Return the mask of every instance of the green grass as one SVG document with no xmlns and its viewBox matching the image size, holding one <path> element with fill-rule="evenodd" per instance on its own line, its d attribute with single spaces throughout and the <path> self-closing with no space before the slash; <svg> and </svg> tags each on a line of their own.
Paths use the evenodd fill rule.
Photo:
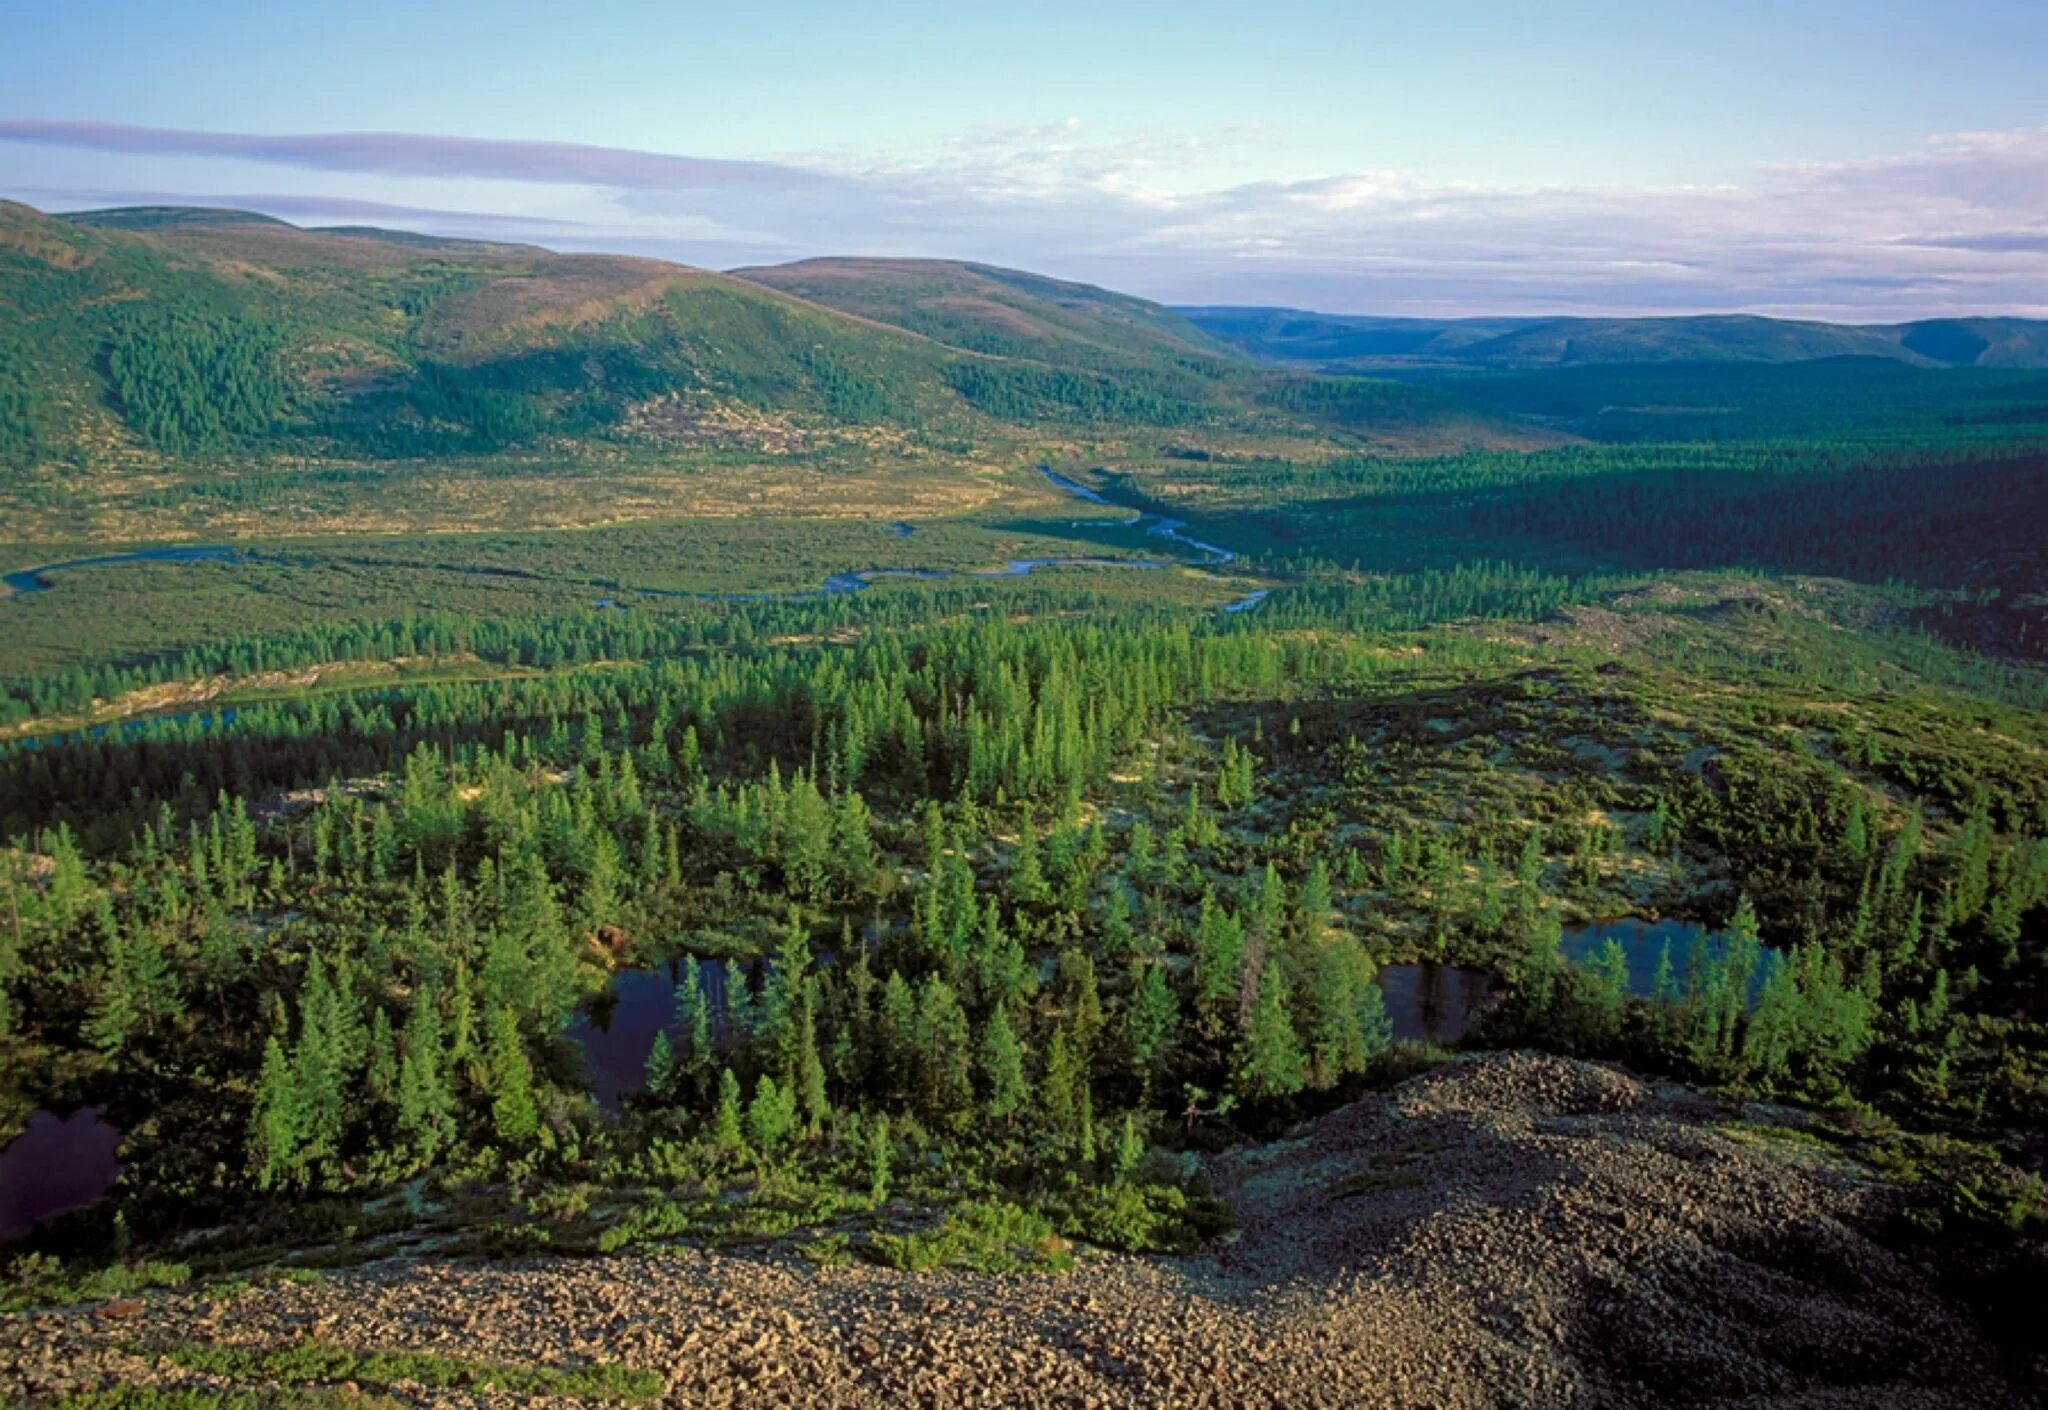
<svg viewBox="0 0 2048 1410">
<path fill-rule="evenodd" d="M 1072 1249 L 1056 1234 L 1047 1216 L 1012 1204 L 974 1202 L 956 1207 L 933 1229 L 902 1234 L 879 1232 L 872 1234 L 862 1251 L 875 1262 L 901 1271 L 922 1272 L 944 1267 L 955 1267 L 985 1273 L 1056 1272 L 1072 1267 Z"/>
<path fill-rule="evenodd" d="M 65 1396 L 54 1403 L 57 1410 L 383 1410 L 401 1403 L 384 1396 L 369 1396 L 358 1390 L 333 1389 L 287 1390 L 250 1390 L 176 1389 L 142 1386 L 113 1386 Z"/>
<path fill-rule="evenodd" d="M 30 1253 L 13 1258 L 0 1275 L 0 1311 L 14 1311 L 34 1307 L 67 1305 L 129 1297 L 151 1289 L 180 1287 L 190 1280 L 193 1272 L 187 1264 L 164 1261 L 149 1261 L 82 1269 L 67 1269 L 57 1257 Z"/>
<path fill-rule="evenodd" d="M 607 1363 L 568 1368 L 455 1358 L 426 1352 L 391 1350 L 360 1351 L 312 1339 L 289 1347 L 261 1348 L 194 1343 L 171 1347 L 160 1354 L 181 1369 L 235 1381 L 275 1385 L 352 1385 L 379 1391 L 414 1385 L 433 1389 L 491 1391 L 524 1396 L 545 1395 L 629 1405 L 651 1402 L 660 1396 L 664 1383 L 659 1373 Z"/>
</svg>

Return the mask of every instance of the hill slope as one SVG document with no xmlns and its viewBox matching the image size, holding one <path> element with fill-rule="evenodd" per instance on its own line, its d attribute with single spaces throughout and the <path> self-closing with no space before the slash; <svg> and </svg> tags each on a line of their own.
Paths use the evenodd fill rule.
<svg viewBox="0 0 2048 1410">
<path fill-rule="evenodd" d="M 279 442 L 342 456 L 480 453 L 541 439 L 689 428 L 693 417 L 727 404 L 833 422 L 932 425 L 966 411 L 943 375 L 950 356 L 925 340 L 850 319 L 738 279 L 656 261 L 610 256 L 564 256 L 525 246 L 395 240 L 383 232 L 314 232 L 239 212 L 164 210 L 100 212 L 69 222 L 7 204 L 0 214 L 0 352 L 13 374 L 0 418 L 0 452 L 122 443 L 173 455 Z"/>
<path fill-rule="evenodd" d="M 1491 318 L 1436 320 L 1333 315 L 1278 308 L 1200 307 L 1180 310 L 1195 327 L 1265 363 L 1359 370 L 1438 366 L 1504 369 L 1576 365 L 1687 362 L 1789 362 L 1848 356 L 1887 358 L 1923 367 L 2048 368 L 2048 321 L 2007 318 L 1962 318 L 1887 325 L 1845 325 L 1741 315 L 1633 318 Z"/>
<path fill-rule="evenodd" d="M 2010 1407 L 2028 1403 L 2015 1385 L 2042 1367 L 2008 1362 L 1917 1253 L 1888 1246 L 1871 1232 L 1899 1192 L 1806 1142 L 1723 1124 L 1715 1102 L 1584 1062 L 1510 1054 L 1469 1056 L 1313 1123 L 1299 1139 L 1226 1157 L 1213 1170 L 1243 1223 L 1241 1236 L 1190 1259 L 1094 1257 L 1064 1276 L 1008 1277 L 812 1265 L 787 1246 L 463 1266 L 406 1260 L 332 1273 L 317 1283 L 270 1281 L 223 1301 L 198 1295 L 133 1303 L 114 1319 L 85 1310 L 40 1316 L 35 1335 L 0 1353 L 0 1393 L 45 1396 L 147 1376 L 160 1386 L 201 1384 L 188 1359 L 139 1360 L 129 1348 L 237 1347 L 242 1387 L 311 1329 L 330 1341 L 328 1380 L 376 1369 L 362 1356 L 421 1351 L 508 1363 L 535 1376 L 596 1361 L 654 1372 L 675 1404 L 984 1404 L 987 1394 L 1106 1406 L 1194 1403 L 1388 1406 L 1666 1407 L 1675 1403 L 1761 1406 Z"/>
<path fill-rule="evenodd" d="M 1154 303 L 1092 286 L 979 264 L 932 260 L 828 258 L 732 271 L 734 275 L 851 314 L 914 331 L 952 347 L 996 356 L 1024 358 L 1057 366 L 1109 370 L 1128 368 L 1222 372 L 1220 365 L 1242 362 L 1241 355 L 1178 313 Z"/>
<path fill-rule="evenodd" d="M 537 247 L 415 238 L 369 229 L 308 230 L 245 212 L 163 207 L 90 212 L 72 220 L 0 203 L 0 466 L 158 466 L 202 459 L 442 460 L 517 450 L 604 457 L 630 450 L 782 453 L 835 438 L 848 454 L 913 444 L 958 456 L 1050 426 L 1115 437 L 1199 428 L 1236 435 L 1459 445 L 1513 441 L 1516 431 L 1448 394 L 1384 383 L 1331 390 L 1299 376 L 1255 369 L 1167 309 L 1104 291 L 981 266 L 829 261 L 741 278 L 643 258 L 556 254 Z"/>
</svg>

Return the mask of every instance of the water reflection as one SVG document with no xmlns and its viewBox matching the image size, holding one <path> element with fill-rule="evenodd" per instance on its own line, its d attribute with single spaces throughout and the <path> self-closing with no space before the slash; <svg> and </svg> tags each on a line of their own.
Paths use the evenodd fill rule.
<svg viewBox="0 0 2048 1410">
<path fill-rule="evenodd" d="M 106 1119 L 103 1107 L 87 1107 L 65 1116 L 39 1109 L 30 1118 L 24 1131 L 0 1152 L 0 1241 L 19 1237 L 39 1220 L 92 1203 L 110 1189 L 122 1167 L 115 1154 L 123 1136 L 121 1130 Z"/>
</svg>

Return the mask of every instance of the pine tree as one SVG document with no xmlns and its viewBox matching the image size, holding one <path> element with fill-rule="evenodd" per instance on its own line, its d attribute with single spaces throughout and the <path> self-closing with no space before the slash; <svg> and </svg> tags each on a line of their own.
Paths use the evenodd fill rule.
<svg viewBox="0 0 2048 1410">
<path fill-rule="evenodd" d="M 767 1060 L 787 1075 L 794 1071 L 797 1039 L 796 1022 L 801 993 L 805 990 L 813 957 L 807 933 L 798 917 L 793 914 L 765 980 L 758 1011 L 756 1030 Z"/>
<path fill-rule="evenodd" d="M 869 1195 L 871 1203 L 879 1205 L 887 1199 L 890 1186 L 891 1168 L 891 1149 L 890 1121 L 887 1113 L 879 1113 L 873 1119 L 870 1129 L 868 1148 L 869 1178 Z"/>
<path fill-rule="evenodd" d="M 380 1005 L 375 1010 L 368 1041 L 368 1062 L 365 1075 L 367 1092 L 373 1102 L 387 1108 L 396 1103 L 400 1061 L 396 1037 L 385 1009 Z"/>
<path fill-rule="evenodd" d="M 650 1097 L 658 1101 L 667 1102 L 674 1097 L 677 1079 L 677 1061 L 666 1031 L 662 1030 L 656 1033 L 644 1063 L 645 1090 Z"/>
<path fill-rule="evenodd" d="M 966 1119 L 973 1101 L 972 1077 L 973 1051 L 966 1017 L 951 986 L 936 974 L 927 978 L 919 996 L 917 1027 L 923 1110 L 933 1118 L 955 1121 Z"/>
<path fill-rule="evenodd" d="M 772 1158 L 781 1148 L 796 1125 L 795 1094 L 786 1086 L 778 1086 L 772 1076 L 764 1073 L 757 1081 L 755 1094 L 747 1108 L 747 1128 L 754 1148 L 764 1156 Z"/>
<path fill-rule="evenodd" d="M 515 1149 L 530 1145 L 539 1133 L 540 1118 L 532 1087 L 532 1072 L 514 1010 L 507 1004 L 492 1011 L 488 1031 L 489 1090 L 494 1134 L 500 1142 Z"/>
<path fill-rule="evenodd" d="M 907 1101 L 916 1089 L 920 1064 L 916 1000 L 900 971 L 892 970 L 883 985 L 880 1012 L 878 1046 L 884 1095 L 897 1104 Z"/>
<path fill-rule="evenodd" d="M 1530 918 L 1519 988 L 1530 1013 L 1539 1018 L 1548 1014 L 1554 1000 L 1561 933 L 1560 921 L 1554 908 L 1546 907 Z"/>
<path fill-rule="evenodd" d="M 725 1152 L 738 1152 L 746 1149 L 746 1141 L 742 1130 L 740 1109 L 741 1089 L 738 1078 L 730 1067 L 725 1067 L 720 1074 L 718 1100 L 713 1119 L 712 1138 L 715 1148 Z"/>
<path fill-rule="evenodd" d="M 302 1167 L 301 1149 L 305 1132 L 305 1117 L 293 1069 L 275 1032 L 267 1037 L 248 1141 L 250 1161 L 260 1188 L 267 1190 L 298 1182 Z"/>
<path fill-rule="evenodd" d="M 1141 1085 L 1141 1090 L 1148 1098 L 1153 1084 L 1165 1070 L 1171 1058 L 1180 1024 L 1180 1007 L 1163 967 L 1156 962 L 1144 964 L 1125 1013 L 1125 1036 Z"/>
<path fill-rule="evenodd" d="M 1029 1089 L 1024 1070 L 1023 1053 L 1005 1009 L 999 1004 L 993 1010 L 983 1032 L 980 1050 L 980 1064 L 987 1091 L 986 1109 L 989 1115 L 1009 1123 L 1029 1102 Z"/>
<path fill-rule="evenodd" d="M 819 1050 L 814 984 L 807 983 L 802 991 L 796 1027 L 797 1039 L 793 1078 L 797 1103 L 802 1114 L 804 1129 L 814 1136 L 822 1130 L 830 1116 L 825 1068 Z"/>
<path fill-rule="evenodd" d="M 1114 1149 L 1113 1160 L 1116 1175 L 1120 1181 L 1129 1181 L 1143 1161 L 1146 1151 L 1146 1145 L 1132 1113 L 1125 1112 Z"/>
<path fill-rule="evenodd" d="M 699 963 L 693 956 L 685 955 L 679 960 L 680 974 L 676 1002 L 676 1027 L 679 1034 L 674 1078 L 678 1086 L 700 1101 L 710 1094 L 716 1062 L 716 1053 L 713 1045 L 710 1008 L 702 988 Z"/>
<path fill-rule="evenodd" d="M 1235 1065 L 1237 1092 L 1249 1098 L 1274 1098 L 1288 1096 L 1300 1091 L 1305 1081 L 1306 1062 L 1289 1012 L 1284 981 L 1270 965 L 1254 977 L 1255 993 L 1248 1026 L 1241 1035 Z"/>
<path fill-rule="evenodd" d="M 422 1164 L 429 1164 L 452 1141 L 454 1101 L 446 1080 L 439 1018 L 432 989 L 424 986 L 415 994 L 413 1011 L 407 1021 L 398 1078 L 398 1130 Z"/>
<path fill-rule="evenodd" d="M 1013 906 L 1034 908 L 1051 900 L 1051 891 L 1043 872 L 1034 821 L 1027 811 L 1020 825 L 1020 840 L 1011 869 L 1005 881 L 1005 891 Z"/>
<path fill-rule="evenodd" d="M 1048 1132 L 1061 1144 L 1073 1141 L 1079 1134 L 1086 1075 L 1081 1056 L 1063 1027 L 1055 1027 L 1047 1043 L 1043 1070 L 1039 1084 L 1039 1106 Z"/>
<path fill-rule="evenodd" d="M 743 1052 L 752 1041 L 756 1028 L 756 1006 L 745 967 L 736 959 L 727 959 L 723 972 L 724 1007 L 728 1042 L 734 1050 Z"/>
<path fill-rule="evenodd" d="M 1196 927 L 1194 962 L 1195 1003 L 1202 1033 L 1211 1038 L 1220 1037 L 1230 1027 L 1230 1016 L 1234 1013 L 1245 957 L 1245 936 L 1237 920 L 1209 894 L 1205 894 Z"/>
<path fill-rule="evenodd" d="M 1326 1089 L 1347 1076 L 1363 1073 L 1389 1044 L 1388 1026 L 1383 997 L 1363 948 L 1351 936 L 1337 935 L 1321 943 L 1314 954 L 1309 977 L 1309 1049 L 1306 1081 L 1317 1088 Z"/>
</svg>

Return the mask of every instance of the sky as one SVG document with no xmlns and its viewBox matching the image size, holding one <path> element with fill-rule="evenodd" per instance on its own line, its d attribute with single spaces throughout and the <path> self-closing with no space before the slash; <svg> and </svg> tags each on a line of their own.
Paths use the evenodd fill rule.
<svg viewBox="0 0 2048 1410">
<path fill-rule="evenodd" d="M 302 224 L 362 224 L 656 256 L 720 269 L 837 253 L 971 259 L 1089 281 L 1170 302 L 1260 304 L 1399 315 L 1749 311 L 1865 322 L 1967 313 L 2048 314 L 2048 10 L 2043 0 L 1432 0 L 1428 2 L 1040 0 L 1036 3 L 621 0 L 284 4 L 235 0 L 0 0 L 0 195 L 48 210 L 173 203 L 253 208 Z"/>
</svg>

